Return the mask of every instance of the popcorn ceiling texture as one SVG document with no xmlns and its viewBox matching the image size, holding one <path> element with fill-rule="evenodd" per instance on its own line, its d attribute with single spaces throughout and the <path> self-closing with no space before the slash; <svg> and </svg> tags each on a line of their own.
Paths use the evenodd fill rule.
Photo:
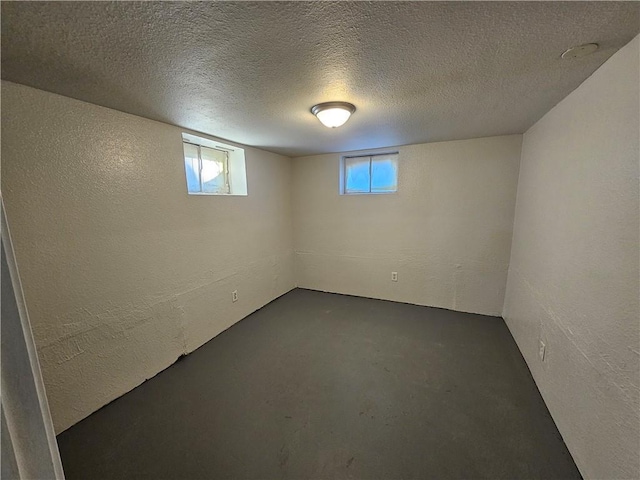
<svg viewBox="0 0 640 480">
<path fill-rule="evenodd" d="M 340 153 L 293 159 L 293 213 L 296 278 L 299 287 L 446 308 L 460 311 L 501 316 L 510 251 L 522 135 L 507 136 L 406 146 L 399 148 L 398 193 L 375 195 L 339 195 Z M 391 282 L 391 271 L 398 271 L 398 282 Z"/>
<path fill-rule="evenodd" d="M 556 423 L 583 476 L 596 479 L 640 479 L 640 369 L 639 172 L 640 36 L 618 52 L 593 75 L 524 134 L 511 260 L 509 271 L 504 316 Z M 542 363 L 538 356 L 539 340 L 546 342 L 546 360 Z"/>
<path fill-rule="evenodd" d="M 633 38 L 640 30 L 640 3 L 630 2 L 2 2 L 2 78 L 291 156 L 522 133 L 582 82 L 615 51 Z M 333 100 L 351 101 L 358 109 L 346 125 L 337 130 L 325 129 L 308 110 L 316 103 Z M 594 55 L 570 61 L 559 60 L 562 52 L 570 46 L 595 41 L 602 46 Z"/>
<path fill-rule="evenodd" d="M 63 430 L 172 364 L 180 355 L 193 351 L 229 326 L 294 287 L 290 198 L 290 159 L 248 147 L 246 151 L 249 197 L 187 196 L 181 137 L 182 129 L 15 84 L 2 81 L 2 191 L 56 432 Z M 231 303 L 231 291 L 238 289 L 239 301 Z"/>
</svg>

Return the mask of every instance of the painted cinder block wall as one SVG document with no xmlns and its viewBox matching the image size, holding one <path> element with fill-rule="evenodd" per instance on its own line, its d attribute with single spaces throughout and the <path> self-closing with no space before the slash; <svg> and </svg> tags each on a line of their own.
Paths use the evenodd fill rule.
<svg viewBox="0 0 640 480">
<path fill-rule="evenodd" d="M 524 134 L 512 249 L 504 311 L 504 317 L 531 371 L 540 391 L 584 478 L 605 479 L 640 479 L 640 355 L 639 186 L 640 36 L 616 53 L 588 79 Z M 539 344 L 541 340 L 547 345 L 544 363 L 539 359 Z"/>
<path fill-rule="evenodd" d="M 173 363 L 181 355 L 192 351 L 234 323 L 294 287 L 290 199 L 291 163 L 289 158 L 245 146 L 249 196 L 233 197 L 187 196 L 181 134 L 183 129 L 27 87 L 2 81 L 2 191 L 56 432 L 62 431 Z M 231 303 L 231 291 L 238 289 L 239 302 Z"/>
<path fill-rule="evenodd" d="M 293 214 L 296 279 L 299 287 L 452 309 L 460 311 L 500 316 L 502 312 L 510 251 L 522 135 L 505 136 L 394 147 L 366 152 L 399 151 L 398 192 L 391 194 L 367 195 L 339 195 L 340 153 L 293 158 Z M 398 272 L 398 282 L 391 282 L 391 272 Z"/>
</svg>

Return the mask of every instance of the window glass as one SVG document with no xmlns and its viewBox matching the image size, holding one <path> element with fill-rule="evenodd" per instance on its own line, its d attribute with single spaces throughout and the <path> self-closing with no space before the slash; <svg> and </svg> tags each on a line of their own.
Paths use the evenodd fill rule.
<svg viewBox="0 0 640 480">
<path fill-rule="evenodd" d="M 342 166 L 343 164 L 341 193 L 346 194 L 373 193 L 392 193 L 397 191 L 398 161 L 398 153 L 391 153 L 353 157 L 343 157 Z"/>
<path fill-rule="evenodd" d="M 228 193 L 228 185 L 226 173 L 226 153 L 209 147 L 200 146 L 201 151 L 202 167 L 201 173 L 202 189 L 202 193 Z"/>
<path fill-rule="evenodd" d="M 381 156 L 371 156 L 371 193 L 387 193 L 397 191 L 397 155 Z"/>
<path fill-rule="evenodd" d="M 185 162 L 185 168 L 188 191 L 190 193 L 196 193 L 200 192 L 199 170 L 198 147 L 194 145 L 185 142 L 184 144 L 183 142 Z"/>
<path fill-rule="evenodd" d="M 247 196 L 247 186 L 245 152 L 242 148 L 225 144 L 216 140 L 199 137 L 189 133 L 182 132 L 185 168 L 185 176 L 187 184 L 187 192 L 191 195 L 209 195 L 213 196 L 222 195 Z"/>
<path fill-rule="evenodd" d="M 355 158 L 345 158 L 345 193 L 368 193 L 370 190 L 370 157 L 359 157 Z"/>
</svg>

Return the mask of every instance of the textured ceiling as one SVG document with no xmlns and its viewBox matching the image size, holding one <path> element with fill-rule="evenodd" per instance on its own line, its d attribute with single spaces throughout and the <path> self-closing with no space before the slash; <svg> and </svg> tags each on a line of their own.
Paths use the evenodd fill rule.
<svg viewBox="0 0 640 480">
<path fill-rule="evenodd" d="M 266 2 L 78 2 L 2 2 L 2 78 L 291 156 L 523 132 L 640 31 L 640 4 L 631 2 Z M 316 102 L 347 100 L 359 109 L 345 126 L 332 131 L 324 127 L 308 111 Z M 600 43 L 601 50 L 582 59 L 560 60 L 561 53 L 570 46 L 590 42 Z"/>
</svg>

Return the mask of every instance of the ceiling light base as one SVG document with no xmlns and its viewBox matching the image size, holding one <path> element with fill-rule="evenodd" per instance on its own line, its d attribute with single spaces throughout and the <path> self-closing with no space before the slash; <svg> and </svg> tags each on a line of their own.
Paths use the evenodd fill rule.
<svg viewBox="0 0 640 480">
<path fill-rule="evenodd" d="M 329 128 L 336 128 L 344 124 L 355 111 L 356 107 L 352 104 L 347 102 L 327 102 L 315 105 L 311 109 L 311 113 L 315 115 L 320 121 L 322 123 Z"/>
</svg>

